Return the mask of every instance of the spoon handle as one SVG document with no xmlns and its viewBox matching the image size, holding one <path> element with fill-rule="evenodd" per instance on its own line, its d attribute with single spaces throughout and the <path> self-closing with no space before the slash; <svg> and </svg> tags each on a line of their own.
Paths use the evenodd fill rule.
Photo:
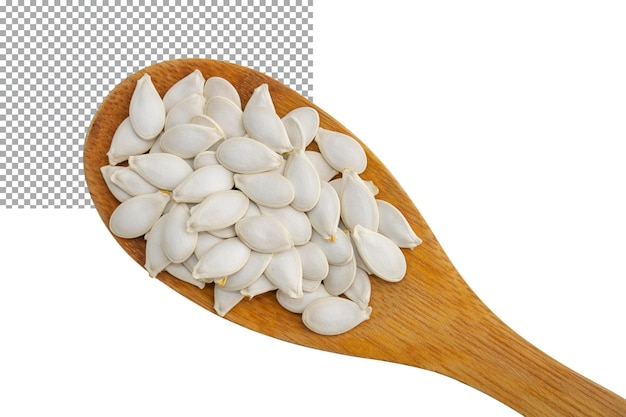
<svg viewBox="0 0 626 417">
<path fill-rule="evenodd" d="M 626 417 L 626 400 L 568 368 L 541 351 L 513 331 L 478 301 L 475 307 L 481 309 L 480 313 L 463 316 L 468 319 L 455 325 L 466 326 L 462 331 L 464 343 L 448 344 L 441 353 L 447 356 L 438 364 L 442 367 L 435 370 L 470 385 L 495 398 L 526 416 L 581 416 Z"/>
</svg>

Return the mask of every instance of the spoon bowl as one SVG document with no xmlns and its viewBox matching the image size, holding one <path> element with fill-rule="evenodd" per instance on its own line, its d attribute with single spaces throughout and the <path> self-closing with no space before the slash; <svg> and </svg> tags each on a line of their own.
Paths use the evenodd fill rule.
<svg viewBox="0 0 626 417">
<path fill-rule="evenodd" d="M 423 243 L 414 250 L 403 249 L 407 262 L 407 275 L 400 283 L 389 283 L 376 278 L 372 279 L 371 318 L 347 333 L 330 337 L 316 334 L 306 328 L 298 316 L 280 307 L 271 292 L 241 302 L 226 315 L 226 319 L 257 332 L 300 345 L 337 353 L 404 364 L 444 374 L 480 390 L 525 415 L 544 416 L 626 416 L 626 400 L 571 370 L 542 352 L 505 325 L 475 294 L 458 273 L 408 195 L 390 172 L 365 144 L 361 143 L 368 157 L 368 166 L 361 178 L 374 181 L 381 191 L 377 197 L 393 204 L 401 210 Z M 137 80 L 147 72 L 161 96 L 177 81 L 198 68 L 206 78 L 213 76 L 223 77 L 237 88 L 244 106 L 255 88 L 263 83 L 267 84 L 278 114 L 281 118 L 292 109 L 303 106 L 313 107 L 320 113 L 320 127 L 341 132 L 358 139 L 343 125 L 307 99 L 283 84 L 255 70 L 230 63 L 205 59 L 181 59 L 156 64 L 135 73 L 119 84 L 106 98 L 95 115 L 86 136 L 84 147 L 84 172 L 91 198 L 103 222 L 108 226 L 110 216 L 119 203 L 109 191 L 100 172 L 101 167 L 108 164 L 107 154 L 115 129 L 128 115 L 129 103 Z M 213 288 L 209 284 L 203 290 L 179 280 L 163 271 L 156 278 L 205 309 L 213 312 Z M 130 256 L 143 267 L 145 261 L 145 242 L 143 238 L 123 239 L 111 234 Z"/>
</svg>

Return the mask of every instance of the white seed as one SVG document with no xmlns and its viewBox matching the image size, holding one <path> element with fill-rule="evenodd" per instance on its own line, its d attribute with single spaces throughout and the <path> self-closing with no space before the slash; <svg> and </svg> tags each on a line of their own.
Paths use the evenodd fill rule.
<svg viewBox="0 0 626 417">
<path fill-rule="evenodd" d="M 220 165 L 209 165 L 197 169 L 183 180 L 172 192 L 172 198 L 178 202 L 199 203 L 212 194 L 221 191 L 233 189 L 234 184 L 233 173 Z"/>
<path fill-rule="evenodd" d="M 289 154 L 285 167 L 284 176 L 292 183 L 294 190 L 294 198 L 291 205 L 298 210 L 303 211 L 309 211 L 316 205 L 319 199 L 321 186 L 319 176 L 315 168 L 302 149 L 298 149 Z"/>
<path fill-rule="evenodd" d="M 322 182 L 320 196 L 317 203 L 307 214 L 313 228 L 326 240 L 333 240 L 337 232 L 340 216 L 341 207 L 339 198 L 334 188 L 328 182 Z"/>
<path fill-rule="evenodd" d="M 340 198 L 343 191 L 344 182 L 344 178 L 342 177 L 337 177 L 339 178 L 332 179 L 329 183 L 333 188 L 336 192 L 339 198 Z"/>
<path fill-rule="evenodd" d="M 369 189 L 355 171 L 347 170 L 343 174 L 343 190 L 340 197 L 341 207 L 341 218 L 344 223 L 351 231 L 357 224 L 374 231 L 378 230 L 379 220 L 379 216 L 378 207 L 374 197 Z"/>
<path fill-rule="evenodd" d="M 233 274 L 242 268 L 247 261 L 251 253 L 250 249 L 237 238 L 233 237 L 222 241 L 211 248 L 199 259 L 192 273 L 195 278 L 200 280 L 207 279 L 220 279 Z"/>
<path fill-rule="evenodd" d="M 160 217 L 145 236 L 146 243 L 145 258 L 145 262 L 144 266 L 151 277 L 156 277 L 158 273 L 165 269 L 171 262 L 164 252 L 162 243 L 165 220 L 167 218 L 167 214 Z"/>
<path fill-rule="evenodd" d="M 279 167 L 283 163 L 283 158 L 278 154 L 268 147 L 260 142 L 253 139 L 242 137 L 235 137 L 225 141 L 217 148 L 216 155 L 219 162 L 228 169 L 236 173 L 249 174 L 259 173 L 272 170 Z"/>
<path fill-rule="evenodd" d="M 198 232 L 198 239 L 196 247 L 194 250 L 194 255 L 199 259 L 206 254 L 210 248 L 223 241 L 223 239 L 215 236 L 207 232 Z"/>
<path fill-rule="evenodd" d="M 371 284 L 369 276 L 363 269 L 357 268 L 354 281 L 352 285 L 344 293 L 345 296 L 359 305 L 360 308 L 365 309 L 368 305 L 370 301 L 371 293 Z"/>
<path fill-rule="evenodd" d="M 320 127 L 315 138 L 321 153 L 329 164 L 338 171 L 342 172 L 347 169 L 353 170 L 360 174 L 366 169 L 367 163 L 367 158 L 365 152 L 359 143 L 353 138 L 342 133 L 324 129 Z"/>
<path fill-rule="evenodd" d="M 322 280 L 311 280 L 303 278 L 302 283 L 303 293 L 312 292 L 316 290 L 321 286 L 322 282 Z"/>
<path fill-rule="evenodd" d="M 302 245 L 308 242 L 311 238 L 312 228 L 308 216 L 304 213 L 289 206 L 278 208 L 272 208 L 261 206 L 259 210 L 261 214 L 270 216 L 276 218 L 286 229 L 292 238 L 294 245 Z"/>
<path fill-rule="evenodd" d="M 193 94 L 202 94 L 205 80 L 201 72 L 197 69 L 191 73 L 178 81 L 168 89 L 163 98 L 163 101 L 166 111 L 169 111 L 175 104 Z"/>
<path fill-rule="evenodd" d="M 184 159 L 193 158 L 199 153 L 208 149 L 219 140 L 222 138 L 219 132 L 212 128 L 190 123 L 186 123 L 176 125 L 165 131 L 161 137 L 160 142 L 161 149 L 165 152 L 174 154 Z"/>
<path fill-rule="evenodd" d="M 110 165 L 116 165 L 126 160 L 132 155 L 137 155 L 142 154 L 150 149 L 153 145 L 155 140 L 144 140 L 136 134 L 131 124 L 130 118 L 128 116 L 117 128 L 113 136 L 110 147 L 107 153 L 108 160 Z"/>
<path fill-rule="evenodd" d="M 338 296 L 348 290 L 353 283 L 355 279 L 357 267 L 355 258 L 354 257 L 347 263 L 343 265 L 330 265 L 328 274 L 323 281 L 323 283 L 329 293 Z"/>
<path fill-rule="evenodd" d="M 303 140 L 302 146 L 299 148 L 303 149 L 307 147 L 314 139 L 318 131 L 320 120 L 318 111 L 311 107 L 306 106 L 304 107 L 295 108 L 285 115 L 285 118 L 291 118 L 295 119 L 302 130 Z"/>
<path fill-rule="evenodd" d="M 324 285 L 319 285 L 314 291 L 308 292 L 304 292 L 302 298 L 292 298 L 285 292 L 279 289 L 276 293 L 276 298 L 279 304 L 284 308 L 289 311 L 300 315 L 310 303 L 318 299 L 331 296 L 325 288 Z"/>
<path fill-rule="evenodd" d="M 339 297 L 324 297 L 310 303 L 303 312 L 302 319 L 306 327 L 315 332 L 324 335 L 336 335 L 347 332 L 369 318 L 371 313 L 371 307 L 362 310 L 357 304 L 350 300 Z"/>
<path fill-rule="evenodd" d="M 361 258 L 368 268 L 373 274 L 386 281 L 393 282 L 398 282 L 405 276 L 407 267 L 405 258 L 401 250 L 393 241 L 381 234 L 358 225 L 352 231 L 352 238 L 359 253 Z"/>
<path fill-rule="evenodd" d="M 216 156 L 216 152 L 208 150 L 198 153 L 194 158 L 194 169 L 196 170 L 203 167 L 211 165 L 218 165 L 219 163 Z"/>
<path fill-rule="evenodd" d="M 164 128 L 166 131 L 177 125 L 191 123 L 191 120 L 196 116 L 203 114 L 204 105 L 206 101 L 202 94 L 193 94 L 177 102 L 167 113 Z"/>
<path fill-rule="evenodd" d="M 271 260 L 272 256 L 271 254 L 263 253 L 252 251 L 248 260 L 244 266 L 238 271 L 228 277 L 223 287 L 225 290 L 232 291 L 239 291 L 248 287 L 262 275 Z"/>
<path fill-rule="evenodd" d="M 243 115 L 243 125 L 249 136 L 263 143 L 273 150 L 281 154 L 291 151 L 293 148 L 281 119 L 274 111 L 266 107 L 250 107 L 248 104 Z"/>
<path fill-rule="evenodd" d="M 115 198 L 120 202 L 122 202 L 132 197 L 133 196 L 127 193 L 114 183 L 110 180 L 114 172 L 121 169 L 126 169 L 126 167 L 111 165 L 105 165 L 100 168 L 100 170 L 106 185 Z"/>
<path fill-rule="evenodd" d="M 149 74 L 144 74 L 137 82 L 136 86 L 130 101 L 129 116 L 132 126 L 137 135 L 143 139 L 150 140 L 157 137 L 164 127 L 166 115 L 165 107 L 161 98 L 153 83 Z"/>
<path fill-rule="evenodd" d="M 256 296 L 259 295 L 276 290 L 277 288 L 272 282 L 268 280 L 264 274 L 248 287 L 241 290 L 240 292 L 242 295 L 251 299 Z"/>
<path fill-rule="evenodd" d="M 338 229 L 334 240 L 325 240 L 320 234 L 315 231 L 313 231 L 311 239 L 312 242 L 319 246 L 326 256 L 329 264 L 337 265 L 341 265 L 345 264 L 351 260 L 353 256 L 353 248 L 350 239 L 346 233 Z"/>
<path fill-rule="evenodd" d="M 231 238 L 236 236 L 236 232 L 234 226 L 235 225 L 232 225 L 221 229 L 211 230 L 210 229 L 209 233 L 217 237 L 222 239 L 226 239 Z"/>
<path fill-rule="evenodd" d="M 195 255 L 195 250 L 194 248 L 194 253 L 187 258 L 182 264 L 188 269 L 190 273 L 198 262 L 198 258 Z"/>
<path fill-rule="evenodd" d="M 215 97 L 223 97 L 231 101 L 240 108 L 242 107 L 240 97 L 237 91 L 231 83 L 222 77 L 212 76 L 207 79 L 204 85 L 203 93 L 206 99 L 208 100 Z"/>
<path fill-rule="evenodd" d="M 343 187 L 345 182 L 343 177 L 337 177 L 328 182 L 334 188 L 340 198 L 343 191 Z M 376 196 L 379 192 L 378 187 L 370 180 L 362 180 L 363 184 L 369 189 L 373 196 Z"/>
<path fill-rule="evenodd" d="M 226 137 L 224 132 L 214 119 L 212 119 L 208 116 L 204 114 L 200 114 L 195 116 L 191 119 L 190 123 L 200 125 L 211 128 L 215 129 L 219 133 L 221 137 L 225 138 Z"/>
<path fill-rule="evenodd" d="M 256 216 L 261 215 L 260 209 L 258 205 L 250 200 L 248 208 L 246 212 L 243 217 L 247 218 Z"/>
<path fill-rule="evenodd" d="M 124 191 L 132 196 L 157 192 L 158 189 L 143 179 L 139 174 L 127 167 L 119 167 L 121 168 L 112 173 L 110 180 L 116 185 Z"/>
<path fill-rule="evenodd" d="M 136 172 L 149 183 L 162 190 L 172 190 L 189 175 L 194 171 L 185 160 L 175 155 L 164 153 L 155 153 L 153 154 L 146 154 L 129 157 L 128 163 L 130 168 Z"/>
<path fill-rule="evenodd" d="M 321 180 L 327 182 L 332 180 L 339 172 L 330 166 L 323 157 L 320 152 L 310 150 L 306 150 L 305 153 L 316 169 Z"/>
<path fill-rule="evenodd" d="M 255 88 L 253 92 L 246 105 L 246 109 L 256 107 L 263 107 L 275 112 L 275 108 L 269 90 L 268 84 L 262 84 Z"/>
<path fill-rule="evenodd" d="M 216 96 L 206 101 L 203 113 L 209 117 L 217 123 L 224 133 L 225 138 L 238 137 L 245 135 L 246 131 L 243 124 L 243 113 L 240 107 L 228 99 L 220 96 Z"/>
<path fill-rule="evenodd" d="M 312 281 L 321 281 L 328 275 L 329 267 L 328 261 L 324 253 L 317 244 L 311 242 L 306 243 L 306 244 L 296 247 L 301 259 L 304 279 Z"/>
<path fill-rule="evenodd" d="M 389 238 L 400 247 L 412 249 L 421 244 L 422 240 L 417 236 L 402 213 L 394 206 L 388 202 L 383 200 L 375 200 L 378 206 L 380 217 L 378 232 Z"/>
<path fill-rule="evenodd" d="M 265 276 L 279 289 L 283 291 L 290 297 L 295 298 L 299 298 L 303 296 L 302 283 L 302 267 L 300 258 L 295 248 L 290 249 L 279 253 L 274 254 L 265 271 Z"/>
<path fill-rule="evenodd" d="M 220 230 L 234 225 L 238 220 L 242 218 L 248 208 L 249 200 L 244 194 L 237 190 L 228 189 L 212 193 L 200 203 L 194 206 L 190 210 L 191 214 L 186 225 L 187 230 L 196 232 L 205 231 L 211 232 Z"/>
<path fill-rule="evenodd" d="M 163 151 L 160 146 L 160 141 L 162 136 L 162 132 L 157 138 L 155 138 L 153 143 L 148 152 L 151 153 L 162 153 Z"/>
<path fill-rule="evenodd" d="M 197 241 L 198 235 L 196 231 L 189 231 L 186 226 L 190 216 L 189 207 L 185 204 L 176 204 L 170 209 L 165 222 L 162 240 L 163 249 L 167 257 L 174 263 L 180 263 L 184 261 L 193 254 Z"/>
<path fill-rule="evenodd" d="M 353 251 L 357 266 L 359 268 L 366 272 L 369 276 L 373 273 L 372 272 L 365 263 L 362 259 L 355 245 L 354 240 L 353 238 L 350 238 L 353 247 Z"/>
<path fill-rule="evenodd" d="M 169 274 L 182 281 L 190 284 L 202 289 L 205 287 L 206 283 L 202 281 L 197 280 L 193 277 L 191 273 L 185 265 L 181 263 L 170 263 L 165 269 Z"/>
<path fill-rule="evenodd" d="M 272 172 L 266 172 L 257 174 L 235 174 L 234 177 L 235 186 L 245 194 L 253 201 L 259 205 L 274 208 L 278 208 L 288 206 L 293 200 L 295 195 L 293 186 L 289 180 L 282 175 Z"/>
<path fill-rule="evenodd" d="M 294 149 L 305 149 L 307 145 L 305 143 L 305 136 L 304 129 L 300 123 L 295 117 L 287 115 L 281 119 L 281 123 L 282 122 L 290 142 Z"/>
<path fill-rule="evenodd" d="M 219 286 L 214 286 L 214 309 L 217 314 L 223 317 L 236 305 L 245 297 L 238 291 L 229 291 Z"/>
<path fill-rule="evenodd" d="M 286 228 L 274 217 L 263 215 L 240 219 L 235 225 L 235 231 L 240 240 L 253 250 L 263 253 L 276 253 L 285 251 L 293 247 L 293 240 Z"/>
<path fill-rule="evenodd" d="M 169 196 L 161 192 L 155 192 L 155 193 L 139 195 L 131 198 L 121 203 L 112 213 L 109 222 L 109 228 L 114 235 L 123 238 L 135 238 L 143 235 L 149 231 L 161 215 L 169 200 Z"/>
</svg>

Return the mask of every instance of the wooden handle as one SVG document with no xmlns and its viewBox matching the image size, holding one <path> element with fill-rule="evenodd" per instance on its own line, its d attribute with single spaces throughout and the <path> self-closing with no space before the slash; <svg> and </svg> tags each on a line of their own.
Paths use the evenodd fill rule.
<svg viewBox="0 0 626 417">
<path fill-rule="evenodd" d="M 439 329 L 435 340 L 437 355 L 430 355 L 434 360 L 425 365 L 422 354 L 416 359 L 420 366 L 448 376 L 474 387 L 527 416 L 626 417 L 626 400 L 568 368 L 538 349 L 507 326 L 476 297 L 457 298 L 456 303 L 463 304 L 459 310 L 464 312 Z"/>
</svg>

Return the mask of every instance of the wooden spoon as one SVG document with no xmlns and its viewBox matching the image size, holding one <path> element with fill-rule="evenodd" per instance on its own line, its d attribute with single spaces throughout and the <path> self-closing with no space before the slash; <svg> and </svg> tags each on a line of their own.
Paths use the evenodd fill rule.
<svg viewBox="0 0 626 417">
<path fill-rule="evenodd" d="M 273 292 L 243 301 L 225 316 L 228 320 L 258 332 L 293 343 L 333 352 L 409 365 L 441 373 L 478 389 L 525 415 L 532 416 L 626 416 L 626 400 L 571 370 L 540 351 L 509 328 L 484 305 L 457 272 L 410 198 L 389 171 L 364 144 L 368 158 L 368 167 L 361 177 L 373 180 L 380 189 L 379 198 L 386 200 L 401 209 L 416 232 L 425 242 L 414 250 L 404 250 L 408 265 L 407 276 L 399 283 L 388 283 L 376 278 L 372 279 L 372 318 L 343 335 L 329 337 L 318 335 L 305 328 L 298 316 L 285 310 L 277 304 Z M 163 95 L 171 85 L 197 68 L 205 77 L 220 76 L 231 82 L 238 89 L 244 106 L 255 87 L 267 82 L 278 113 L 281 117 L 295 107 L 310 106 L 318 110 L 322 127 L 355 136 L 336 120 L 302 96 L 279 82 L 257 71 L 230 63 L 204 59 L 182 59 L 155 64 L 132 75 L 117 86 L 104 101 L 94 117 L 86 137 L 84 148 L 84 171 L 92 201 L 107 227 L 111 213 L 119 203 L 109 191 L 100 173 L 100 168 L 109 163 L 106 154 L 117 126 L 128 116 L 129 103 L 137 80 L 145 73 L 150 74 L 159 93 Z M 211 285 L 202 290 L 178 280 L 163 271 L 157 278 L 176 291 L 208 310 L 213 311 L 213 291 Z M 145 242 L 143 238 L 123 239 L 113 236 L 136 262 L 143 266 L 145 261 Z"/>
</svg>

